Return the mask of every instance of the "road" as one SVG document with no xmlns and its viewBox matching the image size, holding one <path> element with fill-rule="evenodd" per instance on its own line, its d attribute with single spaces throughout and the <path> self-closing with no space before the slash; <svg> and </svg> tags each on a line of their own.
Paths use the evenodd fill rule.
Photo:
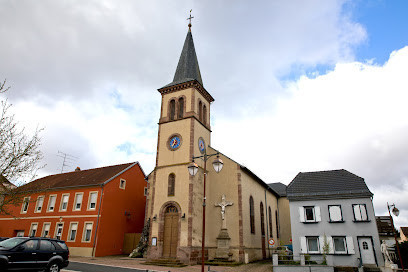
<svg viewBox="0 0 408 272">
<path fill-rule="evenodd" d="M 64 268 L 61 272 L 69 272 L 73 271 L 84 272 L 143 272 L 152 271 L 150 270 L 145 270 L 135 269 L 131 268 L 117 267 L 102 265 L 90 264 L 86 263 L 74 262 L 70 261 L 70 263 L 68 267 Z"/>
</svg>

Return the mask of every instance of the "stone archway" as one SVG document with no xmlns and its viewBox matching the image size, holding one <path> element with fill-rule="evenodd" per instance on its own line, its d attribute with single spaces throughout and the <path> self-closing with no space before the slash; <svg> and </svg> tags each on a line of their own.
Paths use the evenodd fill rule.
<svg viewBox="0 0 408 272">
<path fill-rule="evenodd" d="M 177 250 L 179 231 L 179 212 L 176 206 L 170 205 L 165 209 L 164 213 L 163 246 L 163 251 L 162 256 L 166 258 L 177 258 Z"/>
</svg>

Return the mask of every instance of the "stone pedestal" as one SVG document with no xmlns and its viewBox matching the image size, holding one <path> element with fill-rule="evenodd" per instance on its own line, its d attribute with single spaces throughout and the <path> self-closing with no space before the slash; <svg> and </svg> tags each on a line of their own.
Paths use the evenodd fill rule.
<svg viewBox="0 0 408 272">
<path fill-rule="evenodd" d="M 228 232 L 226 228 L 222 228 L 217 238 L 217 244 L 216 255 L 216 259 L 223 259 L 228 260 L 230 256 L 229 257 L 230 249 L 230 239 L 231 239 L 228 234 Z"/>
</svg>

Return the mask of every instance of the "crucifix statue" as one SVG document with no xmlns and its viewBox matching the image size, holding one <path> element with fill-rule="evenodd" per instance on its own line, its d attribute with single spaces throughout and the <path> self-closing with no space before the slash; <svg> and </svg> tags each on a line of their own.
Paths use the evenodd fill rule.
<svg viewBox="0 0 408 272">
<path fill-rule="evenodd" d="M 190 30 L 192 25 L 191 23 L 191 19 L 195 18 L 191 16 L 191 11 L 193 10 L 190 10 L 190 14 L 189 18 L 186 19 L 189 20 L 189 25 L 188 26 Z"/>
<path fill-rule="evenodd" d="M 223 194 L 222 197 L 222 202 L 220 203 L 216 203 L 215 206 L 217 206 L 221 207 L 221 214 L 223 222 L 222 228 L 225 229 L 226 229 L 225 211 L 225 208 L 228 206 L 232 206 L 233 204 L 233 202 L 227 202 L 225 199 L 225 194 Z"/>
</svg>

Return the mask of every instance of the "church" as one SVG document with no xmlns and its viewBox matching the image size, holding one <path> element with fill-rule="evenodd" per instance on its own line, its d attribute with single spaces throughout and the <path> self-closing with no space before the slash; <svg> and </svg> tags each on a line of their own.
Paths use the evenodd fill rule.
<svg viewBox="0 0 408 272">
<path fill-rule="evenodd" d="M 248 169 L 211 146 L 210 108 L 214 98 L 204 86 L 194 45 L 190 24 L 173 81 L 158 90 L 161 95 L 161 114 L 160 114 L 155 168 L 148 176 L 148 194 L 146 206 L 146 221 L 150 219 L 149 243 L 147 259 L 175 258 L 186 264 L 199 263 L 204 253 L 205 260 L 220 259 L 245 263 L 269 257 L 271 253 L 268 242 L 277 246 L 291 243 L 291 235 L 289 205 L 285 192 L 287 188 L 281 183 L 269 185 Z M 190 174 L 190 167 L 195 168 L 194 175 Z M 279 185 L 285 188 L 279 192 Z M 218 164 L 213 169 L 213 163 Z"/>
</svg>

